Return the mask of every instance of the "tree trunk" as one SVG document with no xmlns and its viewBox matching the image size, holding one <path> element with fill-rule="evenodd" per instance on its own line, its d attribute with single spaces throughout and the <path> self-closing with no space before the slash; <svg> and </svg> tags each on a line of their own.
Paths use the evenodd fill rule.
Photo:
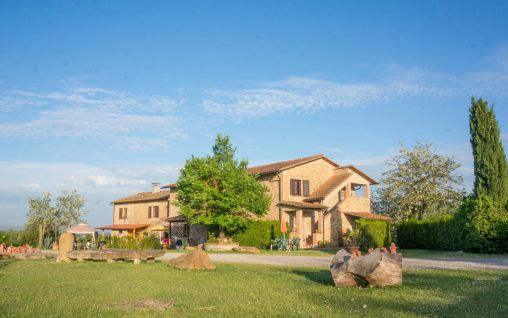
<svg viewBox="0 0 508 318">
<path fill-rule="evenodd" d="M 225 240 L 226 239 L 223 227 L 221 226 L 219 226 L 219 239 L 218 237 L 219 243 L 223 243 Z"/>
<path fill-rule="evenodd" d="M 375 251 L 366 255 L 353 258 L 352 255 L 341 249 L 337 253 L 331 261 L 330 268 L 334 282 L 337 287 L 354 286 L 358 286 L 365 287 L 369 286 L 376 287 L 381 287 L 393 285 L 402 285 L 402 256 L 399 254 L 393 254 L 386 252 Z"/>
<path fill-rule="evenodd" d="M 43 247 L 43 242 L 45 231 L 46 225 L 41 223 L 40 225 L 39 223 L 39 231 L 38 242 L 38 246 L 41 250 Z"/>
</svg>

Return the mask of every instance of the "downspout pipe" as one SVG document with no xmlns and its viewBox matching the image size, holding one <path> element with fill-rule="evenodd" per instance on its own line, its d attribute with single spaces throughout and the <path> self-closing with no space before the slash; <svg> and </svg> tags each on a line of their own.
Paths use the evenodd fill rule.
<svg viewBox="0 0 508 318">
<path fill-rule="evenodd" d="M 282 208 L 280 205 L 280 204 L 282 200 L 282 178 L 280 174 L 280 172 L 278 172 L 277 175 L 279 180 L 278 181 L 278 197 L 279 205 L 278 203 L 279 213 L 279 222 L 283 221 L 282 220 Z"/>
</svg>

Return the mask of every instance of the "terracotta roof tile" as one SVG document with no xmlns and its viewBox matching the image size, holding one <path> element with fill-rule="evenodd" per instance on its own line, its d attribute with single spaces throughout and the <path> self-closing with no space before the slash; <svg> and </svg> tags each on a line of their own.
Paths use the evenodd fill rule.
<svg viewBox="0 0 508 318">
<path fill-rule="evenodd" d="M 166 200 L 169 198 L 170 192 L 169 190 L 165 190 L 158 192 L 154 193 L 150 192 L 143 192 L 139 193 L 123 198 L 113 201 L 111 202 L 115 204 L 124 203 L 141 202 L 159 200 Z"/>
<path fill-rule="evenodd" d="M 319 159 L 323 159 L 338 167 L 338 165 L 334 162 L 323 155 L 319 153 L 319 155 L 310 156 L 310 157 L 301 158 L 285 161 L 279 162 L 248 168 L 248 171 L 254 174 L 267 174 L 281 171 L 292 167 L 298 165 Z"/>
<path fill-rule="evenodd" d="M 187 222 L 187 220 L 184 216 L 180 215 L 176 215 L 178 216 L 174 216 L 167 219 L 167 221 L 172 222 Z"/>
<path fill-rule="evenodd" d="M 301 164 L 313 161 L 319 159 L 323 159 L 335 166 L 338 167 L 340 166 L 322 154 L 312 156 L 295 159 L 263 165 L 248 168 L 248 171 L 251 173 L 260 175 L 278 172 Z M 176 188 L 176 183 L 171 183 L 173 184 L 168 184 L 161 187 L 161 189 Z"/>
<path fill-rule="evenodd" d="M 130 230 L 137 229 L 146 228 L 151 225 L 147 224 L 113 224 L 113 225 L 98 227 L 95 229 L 108 230 Z"/>
<path fill-rule="evenodd" d="M 389 221 L 391 221 L 391 219 L 389 216 L 381 215 L 376 214 L 368 212 L 342 212 L 345 214 L 350 215 L 356 217 L 362 218 L 377 219 Z"/>
<path fill-rule="evenodd" d="M 366 179 L 372 184 L 375 185 L 379 184 L 376 180 L 370 177 L 362 171 L 354 166 L 352 165 L 343 165 L 339 167 L 341 169 L 348 168 L 354 171 Z"/>
<path fill-rule="evenodd" d="M 333 190 L 342 183 L 350 176 L 353 174 L 349 173 L 343 173 L 341 174 L 335 175 L 331 177 L 326 181 L 322 184 L 309 195 L 309 197 L 305 198 L 304 201 L 311 201 L 320 200 L 324 198 Z"/>
<path fill-rule="evenodd" d="M 307 202 L 291 201 L 282 201 L 278 204 L 281 205 L 285 205 L 299 207 L 303 208 L 318 209 L 325 209 L 328 207 L 327 206 L 320 204 L 311 203 Z"/>
</svg>

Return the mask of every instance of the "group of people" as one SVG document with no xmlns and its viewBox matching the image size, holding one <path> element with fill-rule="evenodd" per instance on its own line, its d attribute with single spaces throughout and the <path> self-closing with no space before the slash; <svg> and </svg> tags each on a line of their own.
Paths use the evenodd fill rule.
<svg viewBox="0 0 508 318">
<path fill-rule="evenodd" d="M 0 253 L 1 255 L 5 254 L 10 255 L 24 253 L 33 253 L 38 251 L 39 250 L 35 248 L 35 249 L 30 246 L 30 245 L 25 243 L 18 247 L 12 245 L 12 242 L 8 247 L 3 241 L 0 245 Z"/>
</svg>

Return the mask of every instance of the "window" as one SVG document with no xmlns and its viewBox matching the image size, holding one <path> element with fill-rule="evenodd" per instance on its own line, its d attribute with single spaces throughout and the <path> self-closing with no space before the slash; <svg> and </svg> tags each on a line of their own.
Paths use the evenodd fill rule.
<svg viewBox="0 0 508 318">
<path fill-rule="evenodd" d="M 345 198 L 345 188 L 342 188 L 339 192 L 339 202 L 342 202 Z"/>
<path fill-rule="evenodd" d="M 148 218 L 159 218 L 159 206 L 149 206 L 148 209 Z"/>
<path fill-rule="evenodd" d="M 303 180 L 303 196 L 308 197 L 310 193 L 309 185 L 309 181 L 307 180 Z"/>
<path fill-rule="evenodd" d="M 295 220 L 296 220 L 295 212 L 288 212 L 288 218 L 289 222 L 290 232 L 295 232 L 296 230 L 296 224 Z"/>
<path fill-rule="evenodd" d="M 119 208 L 119 212 L 118 217 L 120 219 L 127 219 L 127 208 Z"/>
<path fill-rule="evenodd" d="M 306 197 L 310 195 L 310 185 L 309 180 L 290 179 L 290 193 L 291 195 L 300 196 L 302 195 Z"/>
<path fill-rule="evenodd" d="M 290 194 L 293 195 L 301 195 L 301 180 L 295 179 L 290 179 Z"/>
<path fill-rule="evenodd" d="M 366 198 L 367 196 L 367 187 L 366 185 L 356 184 L 352 184 L 352 188 L 353 192 L 352 191 L 353 196 L 360 198 Z"/>
</svg>

